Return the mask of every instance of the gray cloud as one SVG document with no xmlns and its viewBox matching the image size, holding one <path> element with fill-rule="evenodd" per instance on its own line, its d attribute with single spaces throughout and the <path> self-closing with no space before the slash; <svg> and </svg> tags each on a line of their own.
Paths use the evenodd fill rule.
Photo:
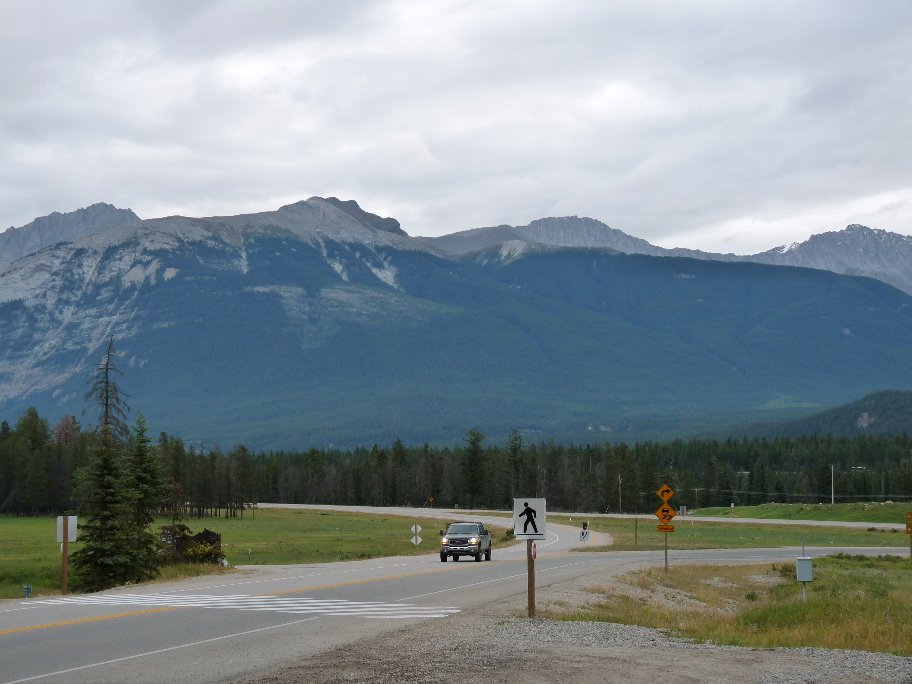
<svg viewBox="0 0 912 684">
<path fill-rule="evenodd" d="M 114 2 L 70 3 L 49 1 L 0 4 L 0 189 L 0 225 L 21 225 L 38 215 L 106 200 L 146 217 L 177 213 L 196 215 L 263 210 L 315 194 L 357 199 L 371 211 L 397 217 L 410 234 L 432 235 L 496 223 L 522 223 L 546 215 L 586 215 L 663 245 L 741 252 L 759 251 L 853 222 L 912 234 L 911 98 L 912 6 L 829 2 L 482 2 Z"/>
</svg>

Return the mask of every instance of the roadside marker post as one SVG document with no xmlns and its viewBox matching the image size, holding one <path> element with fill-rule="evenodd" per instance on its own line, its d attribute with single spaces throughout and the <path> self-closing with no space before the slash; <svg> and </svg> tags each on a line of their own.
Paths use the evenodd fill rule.
<svg viewBox="0 0 912 684">
<path fill-rule="evenodd" d="M 546 498 L 515 498 L 513 506 L 513 521 L 514 537 L 518 540 L 526 539 L 528 581 L 527 582 L 528 604 L 528 615 L 530 619 L 535 617 L 535 563 L 537 552 L 536 540 L 544 540 L 546 536 Z"/>
<path fill-rule="evenodd" d="M 417 524 L 412 526 L 411 530 L 414 536 L 412 537 L 411 542 L 417 547 L 422 542 L 422 538 L 417 534 L 423 529 Z"/>
<path fill-rule="evenodd" d="M 77 538 L 77 516 L 57 516 L 57 542 L 62 544 L 61 550 L 62 558 L 62 586 L 61 593 L 65 596 L 68 592 L 68 546 L 69 542 L 75 542 Z"/>
<path fill-rule="evenodd" d="M 677 514 L 674 508 L 668 502 L 670 498 L 674 496 L 674 491 L 666 485 L 662 485 L 656 493 L 659 498 L 663 500 L 663 505 L 655 512 L 655 516 L 663 523 L 657 526 L 658 531 L 665 534 L 665 573 L 668 574 L 668 533 L 675 531 L 674 526 L 670 524 Z"/>
</svg>

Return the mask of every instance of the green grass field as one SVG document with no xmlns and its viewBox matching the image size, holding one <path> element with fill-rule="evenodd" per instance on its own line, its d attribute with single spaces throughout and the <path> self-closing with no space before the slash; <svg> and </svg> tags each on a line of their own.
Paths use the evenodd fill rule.
<svg viewBox="0 0 912 684">
<path fill-rule="evenodd" d="M 912 503 L 906 502 L 896 503 L 892 502 L 873 503 L 804 504 L 784 504 L 776 503 L 753 506 L 706 508 L 691 510 L 690 514 L 698 516 L 714 516 L 730 518 L 750 518 L 796 520 L 825 520 L 855 522 L 888 523 L 904 523 L 906 511 L 912 511 Z"/>
<path fill-rule="evenodd" d="M 909 548 L 908 536 L 899 532 L 849 528 L 765 524 L 752 526 L 744 523 L 704 522 L 675 518 L 675 533 L 669 533 L 669 549 L 701 549 L 800 546 L 803 538 L 807 546 L 873 546 Z M 585 546 L 584 551 L 657 550 L 664 548 L 664 534 L 657 531 L 658 519 L 644 516 L 636 521 L 632 519 L 594 518 L 590 520 L 590 530 L 610 533 L 615 543 L 608 545 Z M 569 516 L 549 515 L 549 521 L 578 525 L 586 516 L 574 515 L 574 523 L 569 523 Z"/>
<path fill-rule="evenodd" d="M 249 510 L 243 518 L 218 518 L 192 519 L 185 521 L 194 534 L 205 527 L 222 534 L 223 550 L 230 565 L 263 564 L 306 564 L 402 555 L 418 555 L 438 551 L 439 530 L 446 527 L 446 521 L 423 518 L 410 518 L 309 510 L 260 509 L 253 516 Z M 32 584 L 34 595 L 59 593 L 61 582 L 60 545 L 55 542 L 56 523 L 54 518 L 7 517 L 0 517 L 0 598 L 22 597 L 23 584 Z M 168 577 L 182 577 L 210 570 L 210 566 L 169 569 Z M 420 536 L 424 541 L 416 548 L 411 542 L 411 526 L 417 523 L 422 529 Z M 508 543 L 502 530 L 493 529 L 496 544 Z M 71 553 L 81 547 L 78 542 L 69 546 Z M 169 522 L 163 519 L 157 522 L 157 527 Z"/>
<path fill-rule="evenodd" d="M 614 622 L 669 629 L 671 634 L 702 642 L 763 648 L 786 647 L 817 647 L 878 651 L 907 656 L 912 655 L 912 566 L 909 559 L 893 556 L 871 557 L 839 554 L 815 559 L 813 579 L 807 589 L 807 601 L 803 600 L 793 563 L 753 566 L 744 565 L 676 566 L 666 575 L 660 567 L 619 576 L 613 583 L 588 588 L 594 600 L 581 610 L 554 605 L 541 612 L 554 619 Z"/>
</svg>

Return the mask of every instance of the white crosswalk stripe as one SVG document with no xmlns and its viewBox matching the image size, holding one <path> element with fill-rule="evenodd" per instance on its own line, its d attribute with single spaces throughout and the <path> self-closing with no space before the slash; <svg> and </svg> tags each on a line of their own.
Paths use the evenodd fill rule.
<svg viewBox="0 0 912 684">
<path fill-rule="evenodd" d="M 35 603 L 54 604 L 108 605 L 128 605 L 148 607 L 194 607 L 216 609 L 229 609 L 298 614 L 314 614 L 332 616 L 349 616 L 369 618 L 438 618 L 459 612 L 458 608 L 433 606 L 429 607 L 397 603 L 359 602 L 336 599 L 314 599 L 277 596 L 254 596 L 238 595 L 232 596 L 153 594 L 111 594 L 62 597 L 53 599 L 44 599 Z"/>
</svg>

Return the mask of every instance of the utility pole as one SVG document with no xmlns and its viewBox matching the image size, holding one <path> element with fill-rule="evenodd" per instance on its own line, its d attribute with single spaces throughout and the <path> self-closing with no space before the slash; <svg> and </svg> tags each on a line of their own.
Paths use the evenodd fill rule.
<svg viewBox="0 0 912 684">
<path fill-rule="evenodd" d="M 834 486 L 834 466 L 835 465 L 831 464 L 831 505 L 835 503 Z"/>
<path fill-rule="evenodd" d="M 622 513 L 622 498 L 621 487 L 622 481 L 622 477 L 619 473 L 618 478 L 618 482 L 619 504 L 619 513 Z"/>
</svg>

